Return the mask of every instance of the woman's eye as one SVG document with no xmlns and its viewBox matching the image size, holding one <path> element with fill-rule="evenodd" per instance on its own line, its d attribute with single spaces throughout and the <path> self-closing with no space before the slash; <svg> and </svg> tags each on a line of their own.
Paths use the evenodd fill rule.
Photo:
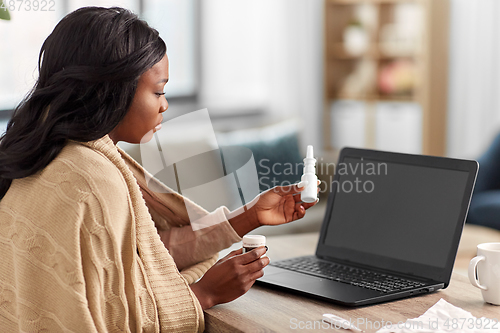
<svg viewBox="0 0 500 333">
<path fill-rule="evenodd" d="M 165 92 L 160 92 L 162 93 L 154 93 L 159 97 L 165 95 Z"/>
</svg>

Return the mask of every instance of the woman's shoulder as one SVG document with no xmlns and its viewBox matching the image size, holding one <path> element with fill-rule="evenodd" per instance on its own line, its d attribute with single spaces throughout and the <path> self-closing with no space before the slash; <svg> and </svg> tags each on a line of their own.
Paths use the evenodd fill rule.
<svg viewBox="0 0 500 333">
<path fill-rule="evenodd" d="M 94 171 L 108 171 L 114 164 L 106 154 L 96 149 L 91 145 L 87 143 L 82 143 L 70 141 L 62 150 L 54 160 L 71 165 L 72 169 L 79 170 Z"/>
<path fill-rule="evenodd" d="M 48 221 L 58 216 L 65 216 L 69 219 L 78 219 L 82 217 L 85 210 L 89 214 L 96 214 L 102 211 L 120 212 L 125 210 L 128 206 L 128 188 L 123 176 L 118 168 L 104 155 L 88 146 L 76 143 L 68 143 L 53 161 L 41 171 L 31 176 L 19 179 L 15 179 L 4 197 L 0 202 L 0 217 L 3 213 L 12 216 L 22 216 L 27 219 L 35 213 L 36 218 L 34 224 L 37 220 Z"/>
<path fill-rule="evenodd" d="M 126 183 L 120 171 L 110 158 L 101 152 L 87 145 L 75 142 L 69 142 L 58 155 L 39 175 L 44 182 L 50 182 L 56 184 L 68 183 L 70 187 L 79 189 L 79 191 L 89 192 L 93 193 L 98 192 L 113 192 L 126 190 Z"/>
</svg>

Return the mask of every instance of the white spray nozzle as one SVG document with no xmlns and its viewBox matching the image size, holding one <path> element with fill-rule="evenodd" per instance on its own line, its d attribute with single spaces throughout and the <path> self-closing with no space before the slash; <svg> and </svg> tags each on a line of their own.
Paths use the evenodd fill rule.
<svg viewBox="0 0 500 333">
<path fill-rule="evenodd" d="M 313 147 L 312 145 L 308 145 L 307 147 L 307 151 L 306 158 L 314 158 L 313 151 Z"/>
</svg>

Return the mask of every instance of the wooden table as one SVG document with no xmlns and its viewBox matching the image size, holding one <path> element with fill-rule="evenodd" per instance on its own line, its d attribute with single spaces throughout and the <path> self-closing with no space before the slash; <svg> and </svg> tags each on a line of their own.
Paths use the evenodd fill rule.
<svg viewBox="0 0 500 333">
<path fill-rule="evenodd" d="M 489 229 L 467 225 L 462 238 L 456 264 L 460 265 L 453 274 L 451 283 L 447 289 L 421 296 L 375 305 L 356 308 L 349 308 L 318 300 L 286 292 L 278 291 L 258 285 L 254 285 L 247 294 L 232 302 L 216 306 L 205 311 L 206 332 L 295 332 L 299 331 L 326 332 L 334 332 L 334 329 L 321 329 L 322 313 L 332 313 L 361 324 L 361 328 L 367 332 L 376 332 L 382 323 L 389 321 L 394 324 L 418 317 L 442 298 L 454 305 L 470 312 L 476 317 L 483 317 L 500 319 L 500 306 L 491 305 L 484 302 L 479 289 L 475 288 L 468 282 L 468 278 L 458 272 L 466 271 L 467 263 L 475 254 L 476 245 L 483 242 L 500 241 L 500 233 Z M 268 255 L 271 259 L 279 260 L 296 256 L 313 254 L 315 250 L 318 234 L 314 233 L 268 237 L 267 243 L 269 248 Z M 299 325 L 303 327 L 313 327 L 315 321 L 316 329 L 299 329 Z M 337 330 L 341 332 L 351 332 L 344 330 Z"/>
</svg>

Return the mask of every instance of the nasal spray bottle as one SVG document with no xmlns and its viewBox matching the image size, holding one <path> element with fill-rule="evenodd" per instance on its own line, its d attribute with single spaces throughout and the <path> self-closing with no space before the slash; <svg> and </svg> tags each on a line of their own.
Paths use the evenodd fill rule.
<svg viewBox="0 0 500 333">
<path fill-rule="evenodd" d="M 316 167 L 315 169 L 316 164 L 316 160 L 313 156 L 313 146 L 308 144 L 306 158 L 304 158 L 304 170 L 301 179 L 302 183 L 303 182 L 307 181 L 308 183 L 305 189 L 301 193 L 301 200 L 306 203 L 314 203 L 317 199 L 317 184 Z"/>
</svg>

